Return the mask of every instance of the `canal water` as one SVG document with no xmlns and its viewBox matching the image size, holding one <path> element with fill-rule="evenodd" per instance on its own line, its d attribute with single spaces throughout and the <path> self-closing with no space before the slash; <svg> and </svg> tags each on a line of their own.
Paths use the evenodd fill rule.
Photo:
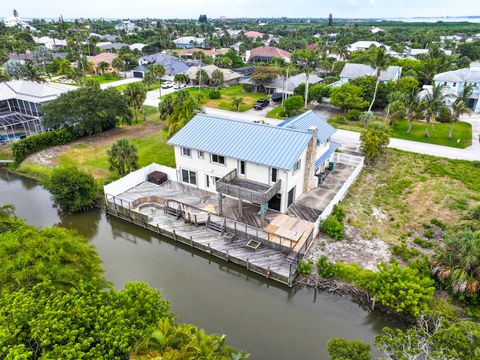
<svg viewBox="0 0 480 360">
<path fill-rule="evenodd" d="M 226 334 L 230 344 L 250 352 L 252 359 L 328 359 L 325 342 L 332 337 L 343 337 L 349 339 L 360 339 L 371 343 L 384 326 L 396 326 L 380 314 L 367 311 L 348 299 L 304 288 L 291 289 L 250 273 L 238 267 L 210 257 L 136 226 L 108 216 L 102 211 L 78 215 L 60 215 L 53 206 L 48 192 L 34 181 L 0 171 L 0 204 L 15 204 L 18 215 L 36 227 L 61 226 L 72 229 L 91 239 L 103 261 L 106 278 L 114 283 L 117 288 L 122 288 L 127 281 L 143 281 L 160 290 L 172 304 L 172 309 L 181 321 L 192 323 L 203 328 L 208 332 Z"/>
</svg>

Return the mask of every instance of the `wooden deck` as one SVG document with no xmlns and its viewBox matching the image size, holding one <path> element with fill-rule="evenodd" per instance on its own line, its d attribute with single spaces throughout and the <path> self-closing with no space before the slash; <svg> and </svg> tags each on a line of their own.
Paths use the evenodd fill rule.
<svg viewBox="0 0 480 360">
<path fill-rule="evenodd" d="M 148 223 L 137 220 L 132 216 L 125 215 L 110 208 L 107 211 L 112 215 L 139 225 L 157 233 L 163 235 L 192 247 L 206 252 L 221 259 L 237 264 L 244 267 L 249 270 L 287 285 L 292 286 L 298 264 L 290 260 L 288 254 L 262 245 L 256 250 L 249 249 L 246 245 L 249 239 L 242 237 L 236 238 L 233 242 L 227 241 L 225 237 L 218 232 L 208 229 L 205 225 L 196 226 L 181 219 L 177 219 L 171 215 L 165 214 L 163 210 L 155 209 L 149 209 L 149 218 L 152 220 Z"/>
<path fill-rule="evenodd" d="M 298 251 L 303 245 L 313 230 L 314 224 L 311 222 L 283 214 L 278 214 L 265 228 L 266 231 L 278 235 L 276 236 L 269 236 L 269 241 L 281 244 L 282 240 L 286 239 L 294 241 L 293 251 Z"/>
<path fill-rule="evenodd" d="M 293 203 L 288 207 L 287 212 L 288 215 L 294 216 L 304 220 L 312 222 L 316 222 L 322 212 L 319 210 L 297 203 Z"/>
</svg>

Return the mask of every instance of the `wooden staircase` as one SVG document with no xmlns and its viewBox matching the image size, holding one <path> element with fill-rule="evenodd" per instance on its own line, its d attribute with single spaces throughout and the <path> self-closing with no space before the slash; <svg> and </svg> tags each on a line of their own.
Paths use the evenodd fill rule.
<svg viewBox="0 0 480 360">
<path fill-rule="evenodd" d="M 219 233 L 223 236 L 224 232 L 225 234 L 226 226 L 226 222 L 225 218 L 224 220 L 221 224 L 214 222 L 210 221 L 210 215 L 209 217 L 206 224 L 206 228 Z"/>
</svg>

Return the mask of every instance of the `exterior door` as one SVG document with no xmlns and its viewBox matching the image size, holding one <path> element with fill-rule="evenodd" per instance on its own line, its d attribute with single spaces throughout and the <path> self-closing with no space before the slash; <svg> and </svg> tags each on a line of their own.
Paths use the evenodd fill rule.
<svg viewBox="0 0 480 360">
<path fill-rule="evenodd" d="M 288 200 L 287 207 L 291 205 L 294 201 L 295 189 L 297 187 L 293 187 L 288 193 Z"/>
</svg>

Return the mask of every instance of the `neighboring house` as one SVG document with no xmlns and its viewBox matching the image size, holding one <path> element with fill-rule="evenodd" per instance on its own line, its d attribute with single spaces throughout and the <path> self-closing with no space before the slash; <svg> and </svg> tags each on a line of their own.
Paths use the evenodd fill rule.
<svg viewBox="0 0 480 360">
<path fill-rule="evenodd" d="M 474 88 L 473 92 L 469 100 L 468 106 L 476 113 L 480 113 L 480 104 L 479 100 L 480 90 L 480 63 L 471 63 L 469 68 L 465 68 L 446 72 L 435 75 L 433 79 L 434 83 L 438 86 L 443 86 L 445 92 L 449 94 L 454 98 L 458 96 L 463 90 L 465 84 L 471 84 Z"/>
<path fill-rule="evenodd" d="M 346 63 L 340 74 L 340 80 L 330 86 L 339 86 L 354 79 L 366 76 L 376 76 L 376 71 L 371 65 L 360 64 Z M 388 66 L 388 68 L 380 73 L 379 80 L 384 83 L 397 80 L 401 77 L 402 68 L 398 66 Z"/>
<path fill-rule="evenodd" d="M 67 46 L 67 41 L 65 40 L 58 39 L 52 38 L 45 36 L 38 38 L 34 38 L 34 40 L 36 44 L 40 44 L 46 47 L 47 49 L 52 50 L 58 50 L 62 48 Z"/>
<path fill-rule="evenodd" d="M 263 38 L 264 35 L 266 35 L 262 33 L 257 31 L 247 31 L 249 32 L 245 32 L 244 35 L 245 36 L 248 38 L 255 39 L 259 38 Z"/>
<path fill-rule="evenodd" d="M 242 30 L 236 30 L 228 29 L 227 32 L 230 36 L 230 37 L 234 39 L 239 36 L 242 32 Z"/>
<path fill-rule="evenodd" d="M 205 66 L 192 66 L 183 72 L 190 78 L 191 85 L 199 85 L 196 79 L 197 73 L 200 69 L 204 70 L 208 75 L 209 78 L 211 78 L 212 74 L 215 70 L 219 70 L 223 73 L 224 79 L 223 87 L 227 87 L 238 83 L 243 76 L 243 75 L 234 71 L 230 69 L 225 69 L 219 68 L 214 65 L 209 65 Z"/>
<path fill-rule="evenodd" d="M 133 50 L 137 50 L 141 52 L 146 45 L 146 44 L 139 43 L 136 43 L 129 45 L 130 50 L 135 51 Z"/>
<path fill-rule="evenodd" d="M 101 73 L 101 74 L 106 73 L 116 72 L 119 70 L 113 67 L 113 62 L 115 59 L 117 55 L 113 53 L 100 53 L 100 54 L 93 56 L 88 57 L 88 60 L 93 63 L 94 68 L 94 72 L 98 74 Z M 99 68 L 99 64 L 101 63 L 104 62 L 108 64 L 109 66 L 108 68 L 103 70 Z"/>
<path fill-rule="evenodd" d="M 245 202 L 251 201 L 249 195 L 252 191 L 264 194 L 263 199 L 271 209 L 285 213 L 290 205 L 302 195 L 316 187 L 318 183 L 316 173 L 320 171 L 324 164 L 317 164 L 318 160 L 326 162 L 332 157 L 330 138 L 337 131 L 311 111 L 275 126 L 260 124 L 212 116 L 204 114 L 198 114 L 167 142 L 174 147 L 177 173 L 177 177 L 183 184 L 219 194 L 219 202 L 225 196 L 240 198 Z"/>
<path fill-rule="evenodd" d="M 0 142 L 5 142 L 12 141 L 17 138 L 39 133 L 44 131 L 41 120 L 41 105 L 57 98 L 62 94 L 76 89 L 77 87 L 73 86 L 46 82 L 40 83 L 22 80 L 16 80 L 0 83 Z"/>
<path fill-rule="evenodd" d="M 246 51 L 245 56 L 245 62 L 269 62 L 275 58 L 279 58 L 284 60 L 289 63 L 292 55 L 290 52 L 280 49 L 276 47 L 265 46 L 262 46 Z"/>
<path fill-rule="evenodd" d="M 104 51 L 117 51 L 125 47 L 130 47 L 128 44 L 124 43 L 116 43 L 105 42 L 101 43 L 97 43 L 97 47 Z"/>
<path fill-rule="evenodd" d="M 445 41 L 449 41 L 458 42 L 463 40 L 464 38 L 464 36 L 458 35 L 449 35 L 447 36 L 440 36 L 440 40 L 443 42 Z"/>
<path fill-rule="evenodd" d="M 267 85 L 262 86 L 265 90 L 267 94 L 278 93 L 283 93 L 287 95 L 287 96 L 295 94 L 294 93 L 295 88 L 302 84 L 306 83 L 306 73 L 303 73 L 292 76 L 285 80 L 283 77 L 279 76 Z M 251 91 L 256 92 L 259 90 L 258 85 L 250 79 L 245 79 L 240 82 L 243 84 L 247 84 L 251 86 Z M 310 74 L 309 79 L 309 85 L 313 85 L 322 81 L 323 79 L 314 74 Z"/>
<path fill-rule="evenodd" d="M 37 31 L 37 29 L 32 26 L 25 20 L 20 17 L 10 16 L 11 17 L 6 17 L 3 21 L 4 25 L 7 27 L 13 27 L 18 26 L 22 28 L 22 29 L 26 29 L 28 28 L 32 31 Z"/>
<path fill-rule="evenodd" d="M 129 20 L 124 20 L 115 26 L 115 29 L 121 31 L 132 32 L 138 29 L 140 29 L 140 27 L 136 26 L 134 23 Z"/>
<path fill-rule="evenodd" d="M 384 29 L 377 27 L 372 26 L 371 31 L 370 29 L 371 33 L 376 34 L 380 32 L 384 32 Z"/>
<path fill-rule="evenodd" d="M 140 57 L 138 61 L 139 61 L 139 66 L 135 67 L 132 71 L 132 77 L 143 78 L 149 67 L 154 64 L 161 65 L 166 69 L 166 76 L 170 77 L 176 74 L 183 72 L 189 68 L 187 64 L 180 59 L 169 54 L 163 53 L 157 53 L 149 55 Z"/>
<path fill-rule="evenodd" d="M 188 49 L 183 49 L 175 50 L 175 53 L 179 56 L 192 58 L 194 53 L 196 52 L 200 52 L 209 57 L 215 58 L 220 55 L 223 55 L 228 52 L 229 49 L 224 48 L 218 49 L 212 49 L 208 50 L 199 48 L 192 48 Z"/>
<path fill-rule="evenodd" d="M 358 41 L 354 43 L 349 45 L 348 50 L 348 51 L 352 52 L 359 51 L 363 51 L 368 49 L 373 46 L 374 47 L 379 48 L 383 47 L 388 51 L 390 51 L 390 47 L 375 41 Z"/>
<path fill-rule="evenodd" d="M 8 56 L 8 61 L 13 62 L 19 63 L 23 65 L 27 62 L 33 61 L 33 56 L 32 52 L 27 50 L 25 53 L 10 53 Z"/>
<path fill-rule="evenodd" d="M 187 36 L 185 37 L 181 37 L 174 40 L 173 39 L 173 44 L 174 42 L 176 48 L 185 49 L 190 49 L 195 47 L 199 47 L 204 48 L 208 46 L 208 44 L 205 38 L 199 38 L 191 36 Z"/>
</svg>

